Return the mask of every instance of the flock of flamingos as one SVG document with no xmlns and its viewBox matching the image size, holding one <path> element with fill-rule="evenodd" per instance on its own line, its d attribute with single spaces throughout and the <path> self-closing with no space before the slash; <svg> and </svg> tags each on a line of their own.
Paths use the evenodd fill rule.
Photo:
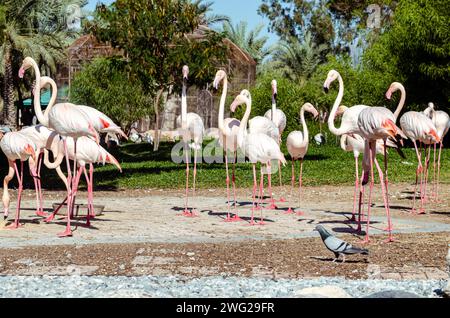
<svg viewBox="0 0 450 318">
<path fill-rule="evenodd" d="M 55 169 L 67 187 L 67 196 L 63 204 L 67 202 L 67 223 L 65 231 L 57 235 L 63 237 L 72 236 L 71 219 L 79 182 L 83 174 L 86 180 L 88 192 L 88 204 L 87 225 L 94 216 L 93 203 L 93 163 L 111 163 L 121 169 L 119 162 L 99 144 L 99 133 L 115 133 L 127 138 L 119 126 L 104 114 L 91 107 L 64 103 L 55 104 L 57 88 L 55 82 L 49 77 L 41 76 L 37 63 L 28 56 L 23 62 L 18 75 L 22 78 L 27 70 L 33 69 L 36 77 L 34 91 L 34 110 L 40 125 L 25 128 L 17 132 L 10 132 L 0 136 L 0 145 L 9 162 L 9 173 L 4 179 L 3 192 L 4 218 L 8 218 L 10 201 L 8 191 L 8 183 L 16 173 L 19 185 L 15 220 L 7 227 L 14 229 L 20 227 L 20 205 L 23 186 L 23 164 L 27 159 L 36 190 L 36 214 L 48 222 L 53 221 L 58 209 L 50 215 L 44 214 L 40 177 L 42 161 L 50 169 Z M 404 87 L 399 83 L 393 83 L 385 95 L 389 100 L 395 92 L 401 91 L 401 98 L 395 113 L 384 107 L 374 107 L 359 105 L 348 108 L 341 105 L 344 93 L 343 79 L 337 71 L 331 69 L 323 86 L 327 93 L 333 82 L 338 81 L 339 91 L 328 120 L 329 129 L 335 136 L 341 136 L 341 148 L 346 151 L 353 151 L 355 160 L 355 185 L 352 218 L 358 225 L 357 231 L 361 231 L 361 223 L 366 221 L 365 242 L 369 242 L 370 216 L 374 183 L 374 165 L 378 171 L 387 217 L 388 242 L 393 241 L 393 227 L 389 208 L 387 147 L 399 148 L 404 139 L 410 139 L 414 144 L 418 161 L 412 213 L 424 214 L 427 199 L 427 185 L 432 145 L 434 148 L 434 180 L 433 199 L 438 200 L 441 152 L 443 147 L 442 141 L 450 126 L 450 116 L 444 112 L 435 110 L 432 102 L 424 112 L 406 112 L 400 119 L 400 128 L 396 123 L 405 103 L 406 95 Z M 272 81 L 272 108 L 264 115 L 250 118 L 252 102 L 250 92 L 244 89 L 235 99 L 229 108 L 233 114 L 239 106 L 245 105 L 245 114 L 241 120 L 224 117 L 228 83 L 227 74 L 219 69 L 214 80 L 214 86 L 217 90 L 222 82 L 223 87 L 219 112 L 219 141 L 225 152 L 226 179 L 228 206 L 227 222 L 241 221 L 236 208 L 235 168 L 237 151 L 241 150 L 252 164 L 254 181 L 252 200 L 252 213 L 249 225 L 264 225 L 263 211 L 264 183 L 264 174 L 267 174 L 270 198 L 268 209 L 276 208 L 271 187 L 271 162 L 278 162 L 281 183 L 281 165 L 286 165 L 286 160 L 280 148 L 282 134 L 286 126 L 286 115 L 277 106 L 277 81 Z M 186 96 L 189 67 L 183 66 L 182 112 L 176 122 L 185 145 L 194 151 L 193 194 L 194 198 L 197 172 L 197 151 L 201 150 L 205 128 L 201 117 L 194 113 L 188 113 Z M 302 179 L 303 161 L 308 149 L 309 136 L 305 118 L 306 111 L 317 118 L 318 112 L 312 104 L 306 103 L 301 107 L 300 114 L 303 131 L 292 131 L 285 142 L 292 161 L 291 198 L 295 182 L 294 160 L 300 160 L 299 187 L 299 203 L 302 192 Z M 195 207 L 189 207 L 190 151 L 186 151 L 186 191 L 183 215 L 187 217 L 198 216 Z M 43 114 L 40 103 L 40 90 L 49 84 L 52 89 L 52 99 Z M 369 183 L 369 191 L 366 214 L 363 212 L 364 190 Z M 363 152 L 362 177 L 359 177 L 359 154 Z M 384 155 L 384 168 L 380 166 L 376 158 L 377 153 Z M 420 207 L 416 208 L 417 188 L 420 182 Z M 233 169 L 231 179 L 229 171 L 229 157 L 233 155 Z M 260 180 L 258 187 L 256 163 L 261 163 Z M 67 178 L 60 167 L 65 157 L 67 168 Z M 301 211 L 296 212 L 291 205 L 285 213 L 303 215 Z M 335 127 L 335 118 L 342 116 L 340 128 Z M 255 221 L 254 212 L 260 210 L 261 220 Z M 230 182 L 231 182 L 235 201 L 231 200 Z M 437 145 L 439 145 L 439 154 L 436 166 Z M 49 151 L 53 154 L 53 163 L 49 158 Z M 20 172 L 16 164 L 18 159 L 21 166 Z M 230 211 L 234 201 L 234 213 Z M 73 170 L 69 161 L 73 160 Z"/>
</svg>

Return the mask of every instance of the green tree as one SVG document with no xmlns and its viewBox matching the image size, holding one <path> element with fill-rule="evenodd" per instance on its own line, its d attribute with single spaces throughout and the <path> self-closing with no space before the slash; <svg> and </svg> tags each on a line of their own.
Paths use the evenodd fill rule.
<svg viewBox="0 0 450 318">
<path fill-rule="evenodd" d="M 71 86 L 71 98 L 74 103 L 79 104 L 90 105 L 105 113 L 115 122 L 119 123 L 124 128 L 125 132 L 128 132 L 132 124 L 151 111 L 151 97 L 145 94 L 145 90 L 141 82 L 130 74 L 126 62 L 117 58 L 106 59 L 102 57 L 83 67 L 82 71 L 76 74 Z"/>
<path fill-rule="evenodd" d="M 66 9 L 69 5 L 76 5 L 81 7 L 86 4 L 87 0 L 66 0 L 62 1 L 52 0 L 37 1 L 33 0 L 5 0 L 1 6 L 0 21 L 0 73 L 3 85 L 2 96 L 4 107 L 3 117 L 5 123 L 14 129 L 16 127 L 17 113 L 15 105 L 15 90 L 19 88 L 16 74 L 22 59 L 26 56 L 30 56 L 36 59 L 41 66 L 45 66 L 50 71 L 55 71 L 57 62 L 64 57 L 64 50 L 77 31 L 68 30 L 65 19 Z M 19 100 L 21 95 L 19 90 Z"/>
<path fill-rule="evenodd" d="M 184 64 L 189 65 L 191 71 L 190 76 L 191 83 L 201 87 L 210 82 L 216 69 L 216 65 L 225 61 L 227 50 L 223 42 L 223 36 L 215 32 L 203 30 L 201 35 L 195 34 L 201 24 L 204 11 L 198 4 L 185 0 L 118 0 L 108 7 L 102 6 L 97 8 L 97 12 L 102 23 L 94 26 L 94 32 L 100 40 L 109 42 L 115 47 L 122 49 L 129 60 L 134 73 L 146 84 L 146 92 L 154 95 L 154 106 L 156 125 L 156 130 L 159 131 L 159 111 L 162 94 L 168 91 L 171 86 L 181 83 L 181 69 Z M 158 150 L 159 138 L 159 133 L 156 133 L 155 150 Z"/>
<path fill-rule="evenodd" d="M 264 26 L 263 24 L 258 25 L 252 30 L 248 30 L 248 26 L 247 22 L 242 21 L 235 25 L 228 22 L 223 23 L 223 31 L 229 40 L 230 40 L 251 55 L 259 65 L 266 57 L 270 55 L 273 50 L 273 48 L 265 46 L 268 40 L 268 36 L 259 36 Z"/>
<path fill-rule="evenodd" d="M 201 12 L 202 18 L 202 24 L 209 26 L 211 26 L 215 25 L 219 23 L 230 22 L 231 19 L 226 15 L 221 14 L 211 13 L 214 2 L 206 2 L 203 0 L 197 0 L 193 2 L 195 5 L 199 6 Z"/>
<path fill-rule="evenodd" d="M 398 81 L 403 81 L 407 90 L 409 103 L 418 104 L 425 104 L 431 100 L 441 105 L 448 105 L 450 98 L 450 2 L 443 0 L 432 1 L 418 0 L 403 0 L 398 3 L 395 13 L 393 23 L 367 51 L 364 56 L 364 60 L 368 68 L 374 71 L 392 74 L 396 76 Z"/>
<path fill-rule="evenodd" d="M 302 87 L 307 80 L 311 77 L 320 63 L 323 62 L 322 54 L 328 47 L 324 44 L 316 45 L 313 41 L 311 33 L 308 31 L 303 42 L 302 42 L 296 37 L 291 37 L 286 40 L 282 40 L 275 51 L 273 59 L 274 59 L 276 68 L 281 70 L 286 78 L 297 81 Z"/>
</svg>

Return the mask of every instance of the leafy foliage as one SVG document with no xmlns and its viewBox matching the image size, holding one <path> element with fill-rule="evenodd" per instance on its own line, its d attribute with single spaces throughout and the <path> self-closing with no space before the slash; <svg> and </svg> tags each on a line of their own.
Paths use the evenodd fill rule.
<svg viewBox="0 0 450 318">
<path fill-rule="evenodd" d="M 441 105 L 447 105 L 450 100 L 450 88 L 449 84 L 450 74 L 450 3 L 444 0 L 440 1 L 421 1 L 404 0 L 399 2 L 396 10 L 393 24 L 365 54 L 365 61 L 368 67 L 376 71 L 394 74 L 404 82 L 408 95 L 408 100 L 414 104 L 425 104 L 431 100 Z"/>
<path fill-rule="evenodd" d="M 111 59 L 99 58 L 83 68 L 81 72 L 77 73 L 71 87 L 71 98 L 74 103 L 93 106 L 107 115 L 127 131 L 133 123 L 148 114 L 151 114 L 152 110 L 151 103 L 152 99 L 146 94 L 141 82 L 129 74 L 127 68 L 127 63 L 119 59 Z"/>
<path fill-rule="evenodd" d="M 248 26 L 247 22 L 242 21 L 235 25 L 234 25 L 229 22 L 225 22 L 223 25 L 223 31 L 227 37 L 229 39 L 241 48 L 248 52 L 258 64 L 262 62 L 265 58 L 271 54 L 274 48 L 269 47 L 265 47 L 268 40 L 268 36 L 260 36 L 260 33 L 264 27 L 263 23 L 259 25 L 252 30 L 248 30 Z"/>
</svg>

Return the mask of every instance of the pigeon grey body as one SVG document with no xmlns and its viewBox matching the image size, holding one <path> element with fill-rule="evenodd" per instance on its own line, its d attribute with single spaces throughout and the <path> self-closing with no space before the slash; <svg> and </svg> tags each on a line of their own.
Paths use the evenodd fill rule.
<svg viewBox="0 0 450 318">
<path fill-rule="evenodd" d="M 329 232 L 321 225 L 317 225 L 316 229 L 319 233 L 327 249 L 335 254 L 335 259 L 334 261 L 338 260 L 340 255 L 344 256 L 343 257 L 343 262 L 345 262 L 345 255 L 351 255 L 356 254 L 369 255 L 369 250 L 365 249 L 354 247 L 350 244 L 334 236 Z"/>
</svg>

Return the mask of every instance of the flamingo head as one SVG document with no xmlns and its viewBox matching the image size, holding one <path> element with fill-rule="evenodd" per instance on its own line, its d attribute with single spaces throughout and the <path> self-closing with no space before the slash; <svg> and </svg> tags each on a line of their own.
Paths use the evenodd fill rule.
<svg viewBox="0 0 450 318">
<path fill-rule="evenodd" d="M 339 77 L 339 73 L 337 71 L 333 70 L 332 70 L 330 71 L 329 71 L 328 75 L 323 87 L 326 94 L 329 90 L 332 83 Z"/>
<path fill-rule="evenodd" d="M 214 89 L 216 89 L 217 90 L 221 81 L 225 79 L 227 76 L 226 72 L 223 70 L 218 70 L 216 74 L 213 85 Z"/>
<path fill-rule="evenodd" d="M 182 69 L 183 78 L 184 80 L 188 80 L 189 71 L 189 67 L 186 65 L 184 65 Z"/>
<path fill-rule="evenodd" d="M 434 103 L 430 102 L 429 104 L 428 102 L 428 107 L 433 110 L 435 109 L 435 107 Z"/>
<path fill-rule="evenodd" d="M 246 89 L 243 90 L 240 92 L 240 95 L 244 95 L 243 96 L 248 98 L 249 100 L 251 96 L 250 91 L 249 91 Z"/>
<path fill-rule="evenodd" d="M 391 101 L 392 95 L 394 93 L 403 87 L 403 85 L 401 83 L 395 82 L 391 84 L 387 92 L 386 93 L 386 98 Z"/>
<path fill-rule="evenodd" d="M 348 107 L 343 105 L 339 106 L 339 107 L 336 113 L 336 117 L 338 117 L 344 114 L 348 109 Z"/>
<path fill-rule="evenodd" d="M 441 139 L 437 133 L 436 130 L 432 129 L 431 131 L 430 129 L 429 135 L 432 137 L 430 138 L 433 143 L 440 143 L 441 141 Z"/>
<path fill-rule="evenodd" d="M 311 113 L 315 119 L 319 116 L 319 112 L 317 110 L 313 105 L 309 103 L 305 103 L 302 107 L 305 111 Z"/>
<path fill-rule="evenodd" d="M 23 78 L 26 71 L 33 66 L 33 64 L 34 60 L 30 57 L 26 57 L 23 61 L 20 69 L 19 70 L 19 78 Z"/>
<path fill-rule="evenodd" d="M 35 149 L 32 145 L 28 144 L 26 144 L 24 148 L 25 153 L 31 156 L 34 162 L 35 160 L 36 162 L 36 156 Z"/>
<path fill-rule="evenodd" d="M 248 101 L 248 97 L 247 97 L 241 93 L 242 94 L 238 95 L 230 106 L 230 111 L 234 113 L 236 111 L 237 107 L 247 102 Z"/>
<path fill-rule="evenodd" d="M 272 80 L 271 84 L 272 88 L 272 92 L 273 96 L 276 96 L 277 94 L 277 82 L 274 78 L 274 80 Z"/>
</svg>

